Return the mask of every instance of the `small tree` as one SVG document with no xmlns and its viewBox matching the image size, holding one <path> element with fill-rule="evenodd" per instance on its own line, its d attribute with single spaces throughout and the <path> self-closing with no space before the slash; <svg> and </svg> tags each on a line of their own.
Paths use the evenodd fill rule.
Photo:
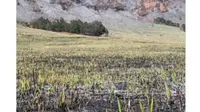
<svg viewBox="0 0 200 112">
<path fill-rule="evenodd" d="M 182 24 L 181 27 L 184 32 L 185 32 L 185 24 Z"/>
<path fill-rule="evenodd" d="M 166 20 L 165 19 L 161 17 L 156 17 L 158 18 L 154 19 L 154 23 L 161 24 L 166 23 Z"/>
</svg>

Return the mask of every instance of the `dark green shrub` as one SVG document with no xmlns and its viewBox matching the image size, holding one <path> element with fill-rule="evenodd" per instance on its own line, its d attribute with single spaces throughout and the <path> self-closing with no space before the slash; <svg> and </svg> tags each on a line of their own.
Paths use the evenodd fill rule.
<svg viewBox="0 0 200 112">
<path fill-rule="evenodd" d="M 95 21 L 91 23 L 91 28 L 93 29 L 90 30 L 92 35 L 99 36 L 105 33 L 106 34 L 108 34 L 108 30 L 103 26 L 101 22 L 97 21 Z"/>
<path fill-rule="evenodd" d="M 185 24 L 183 24 L 182 23 L 181 28 L 185 33 Z"/>
<path fill-rule="evenodd" d="M 178 23 L 176 23 L 176 27 L 180 27 L 180 24 Z"/>
<path fill-rule="evenodd" d="M 57 20 L 54 22 L 53 22 L 52 26 L 53 24 L 52 28 L 53 27 L 52 31 L 56 31 L 61 32 L 66 31 L 67 24 L 66 26 L 67 23 L 63 20 L 65 19 L 61 18 L 59 19 L 61 20 Z"/>
<path fill-rule="evenodd" d="M 154 19 L 154 23 L 161 24 L 167 23 L 166 22 L 166 20 L 165 19 L 161 17 L 156 17 L 158 18 Z"/>
<path fill-rule="evenodd" d="M 85 31 L 83 31 L 84 29 L 83 30 L 84 26 L 84 25 L 82 21 L 80 20 L 72 20 L 70 23 L 70 32 L 73 33 L 81 34 Z"/>
<path fill-rule="evenodd" d="M 47 19 L 45 19 L 42 17 L 30 23 L 33 28 L 44 29 L 44 30 L 48 30 L 51 25 L 51 22 Z"/>
<path fill-rule="evenodd" d="M 116 12 L 117 11 L 124 11 L 125 9 L 126 8 L 122 5 L 120 5 L 114 8 Z"/>
<path fill-rule="evenodd" d="M 20 24 L 27 27 L 30 27 L 30 24 L 26 22 L 21 21 L 17 21 L 17 24 Z"/>
</svg>

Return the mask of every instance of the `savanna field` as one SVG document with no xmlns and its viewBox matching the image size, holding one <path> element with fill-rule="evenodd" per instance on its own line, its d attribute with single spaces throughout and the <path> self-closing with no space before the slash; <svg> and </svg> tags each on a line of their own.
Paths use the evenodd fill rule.
<svg viewBox="0 0 200 112">
<path fill-rule="evenodd" d="M 17 28 L 17 112 L 184 112 L 185 110 L 185 33 L 176 28 L 160 25 L 157 30 L 154 29 L 150 30 L 146 29 L 135 31 L 113 31 L 109 37 L 96 37 L 64 33 L 59 33 L 29 28 L 18 25 Z"/>
</svg>

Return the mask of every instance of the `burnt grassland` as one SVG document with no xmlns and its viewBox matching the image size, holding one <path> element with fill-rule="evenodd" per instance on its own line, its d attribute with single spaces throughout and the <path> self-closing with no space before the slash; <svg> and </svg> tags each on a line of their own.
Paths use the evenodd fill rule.
<svg viewBox="0 0 200 112">
<path fill-rule="evenodd" d="M 64 112 L 68 111 L 73 112 L 89 111 L 90 112 L 113 112 L 117 111 L 126 112 L 185 112 L 185 44 L 181 41 L 165 41 L 164 38 L 159 40 L 155 39 L 132 38 L 124 37 L 119 38 L 109 37 L 102 37 L 96 38 L 83 36 L 42 31 L 43 30 L 32 31 L 33 29 L 27 29 L 23 27 L 19 27 L 17 33 L 17 70 L 16 74 L 17 82 L 17 112 L 27 111 Z"/>
</svg>

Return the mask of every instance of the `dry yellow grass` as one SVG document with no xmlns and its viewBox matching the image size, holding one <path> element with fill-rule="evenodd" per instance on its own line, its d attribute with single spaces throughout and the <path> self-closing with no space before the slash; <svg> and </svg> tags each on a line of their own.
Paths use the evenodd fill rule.
<svg viewBox="0 0 200 112">
<path fill-rule="evenodd" d="M 18 39 L 19 43 L 18 44 L 18 50 L 23 50 L 19 48 L 30 48 L 34 51 L 46 53 L 50 53 L 50 54 L 55 52 L 66 53 L 71 53 L 74 55 L 123 55 L 127 56 L 150 55 L 155 55 L 174 53 L 179 52 L 176 50 L 180 50 L 185 48 L 185 46 L 184 39 L 185 41 L 184 33 L 180 31 L 179 32 L 177 28 L 171 28 L 171 30 L 166 28 L 167 31 L 164 32 L 169 35 L 165 35 L 161 36 L 160 37 L 159 32 L 153 31 L 155 32 L 151 32 L 151 36 L 139 35 L 135 32 L 129 33 L 126 31 L 120 34 L 118 34 L 119 32 L 114 35 L 110 37 L 94 37 L 74 34 L 64 33 L 60 33 L 42 30 L 23 27 L 24 26 L 19 26 L 17 27 Z M 171 36 L 174 35 L 180 35 L 176 37 Z M 144 30 L 141 32 L 145 32 L 148 30 Z M 68 38 L 70 37 L 74 37 L 72 39 Z M 178 31 L 173 31 L 176 30 Z"/>
</svg>

